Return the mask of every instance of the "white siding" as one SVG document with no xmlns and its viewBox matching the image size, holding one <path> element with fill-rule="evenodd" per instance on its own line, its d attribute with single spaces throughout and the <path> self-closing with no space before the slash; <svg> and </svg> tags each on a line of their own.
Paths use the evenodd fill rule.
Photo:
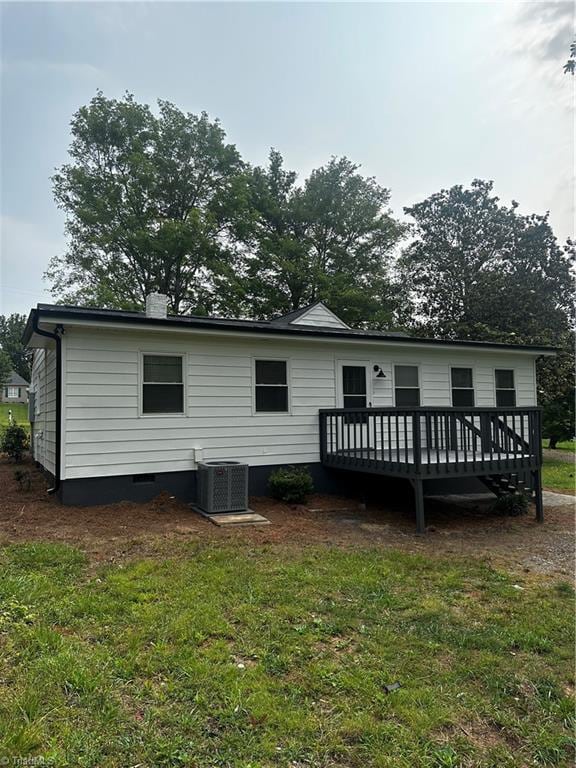
<svg viewBox="0 0 576 768">
<path fill-rule="evenodd" d="M 66 334 L 65 367 L 65 422 L 63 478 L 72 478 L 194 469 L 194 449 L 202 449 L 204 459 L 224 458 L 244 460 L 253 465 L 289 463 L 310 463 L 319 461 L 318 409 L 339 406 L 338 360 L 368 361 L 372 391 L 368 398 L 373 406 L 394 406 L 393 364 L 419 364 L 422 405 L 450 406 L 450 365 L 474 367 L 477 405 L 495 405 L 493 367 L 514 367 L 516 374 L 518 405 L 535 405 L 533 358 L 492 353 L 408 349 L 356 344 L 352 342 L 327 343 L 257 338 L 252 339 L 152 332 L 88 330 L 68 326 Z M 184 353 L 186 415 L 140 415 L 140 361 L 142 351 Z M 259 357 L 286 358 L 289 362 L 291 412 L 287 414 L 258 414 L 253 411 L 253 359 Z M 374 378 L 372 365 L 380 365 L 387 378 Z"/>
<path fill-rule="evenodd" d="M 35 411 L 36 419 L 33 426 L 33 458 L 51 473 L 55 473 L 56 401 L 56 353 L 54 349 L 35 349 L 33 358 L 31 384 L 31 388 L 35 393 Z"/>
<path fill-rule="evenodd" d="M 339 328 L 344 329 L 349 327 L 341 320 L 323 305 L 320 304 L 313 307 L 290 323 L 292 325 L 300 325 Z"/>
</svg>

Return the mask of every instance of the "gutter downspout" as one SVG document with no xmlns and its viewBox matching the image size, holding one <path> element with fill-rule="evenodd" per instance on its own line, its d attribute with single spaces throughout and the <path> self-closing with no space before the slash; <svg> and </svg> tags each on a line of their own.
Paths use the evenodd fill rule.
<svg viewBox="0 0 576 768">
<path fill-rule="evenodd" d="M 55 328 L 54 332 L 50 332 L 39 328 L 38 323 L 38 309 L 33 314 L 32 322 L 34 334 L 55 340 L 56 344 L 56 394 L 55 435 L 55 463 L 54 484 L 52 488 L 48 489 L 47 493 L 53 495 L 59 490 L 61 482 L 60 478 L 61 474 L 61 429 L 62 407 L 62 350 L 61 339 L 64 332 L 63 326 L 59 324 Z"/>
</svg>

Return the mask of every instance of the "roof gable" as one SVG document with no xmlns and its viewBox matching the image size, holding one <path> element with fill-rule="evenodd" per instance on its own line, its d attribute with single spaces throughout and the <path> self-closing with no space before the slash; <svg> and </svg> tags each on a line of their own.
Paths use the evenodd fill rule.
<svg viewBox="0 0 576 768">
<path fill-rule="evenodd" d="M 7 381 L 6 380 L 6 385 L 19 386 L 29 386 L 29 382 L 28 382 L 16 372 L 17 371 L 12 370 Z"/>
<path fill-rule="evenodd" d="M 334 314 L 321 300 L 282 316 L 271 321 L 274 325 L 298 325 L 329 328 L 349 329 L 348 325 Z"/>
</svg>

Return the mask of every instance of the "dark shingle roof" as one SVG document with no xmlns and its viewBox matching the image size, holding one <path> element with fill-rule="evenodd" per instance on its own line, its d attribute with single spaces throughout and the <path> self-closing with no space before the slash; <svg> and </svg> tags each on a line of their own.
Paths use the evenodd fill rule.
<svg viewBox="0 0 576 768">
<path fill-rule="evenodd" d="M 90 308 L 65 305 L 38 304 L 36 309 L 31 311 L 23 337 L 23 343 L 28 344 L 33 332 L 32 319 L 36 313 L 39 321 L 56 323 L 65 322 L 67 318 L 100 324 L 112 323 L 164 327 L 186 327 L 192 329 L 219 329 L 223 331 L 244 333 L 249 332 L 265 335 L 338 338 L 345 340 L 355 339 L 378 342 L 392 341 L 405 343 L 409 345 L 419 344 L 454 347 L 478 347 L 486 349 L 501 349 L 533 351 L 537 353 L 556 352 L 555 348 L 538 345 L 524 345 L 462 340 L 442 340 L 409 336 L 399 332 L 297 325 L 284 322 L 287 316 L 273 320 L 250 320 L 210 317 L 193 315 L 152 318 L 141 312 Z"/>
<path fill-rule="evenodd" d="M 12 370 L 7 381 L 6 380 L 5 385 L 12 386 L 29 386 L 29 382 L 28 382 L 16 372 L 17 371 Z"/>
</svg>

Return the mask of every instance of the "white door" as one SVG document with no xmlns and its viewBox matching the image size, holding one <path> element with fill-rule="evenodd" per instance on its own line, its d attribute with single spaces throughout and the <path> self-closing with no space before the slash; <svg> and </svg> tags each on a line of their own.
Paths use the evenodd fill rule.
<svg viewBox="0 0 576 768">
<path fill-rule="evenodd" d="M 371 406 L 371 393 L 370 389 L 371 379 L 369 375 L 369 370 L 370 364 L 366 361 L 354 361 L 344 360 L 338 362 L 338 407 L 345 408 L 365 408 Z"/>
<path fill-rule="evenodd" d="M 338 395 L 339 407 L 357 409 L 371 407 L 371 386 L 370 365 L 368 361 L 344 360 L 338 362 Z M 368 419 L 352 415 L 343 417 L 340 424 L 339 444 L 345 451 L 350 452 L 359 457 L 364 456 L 369 444 L 369 432 Z"/>
</svg>

